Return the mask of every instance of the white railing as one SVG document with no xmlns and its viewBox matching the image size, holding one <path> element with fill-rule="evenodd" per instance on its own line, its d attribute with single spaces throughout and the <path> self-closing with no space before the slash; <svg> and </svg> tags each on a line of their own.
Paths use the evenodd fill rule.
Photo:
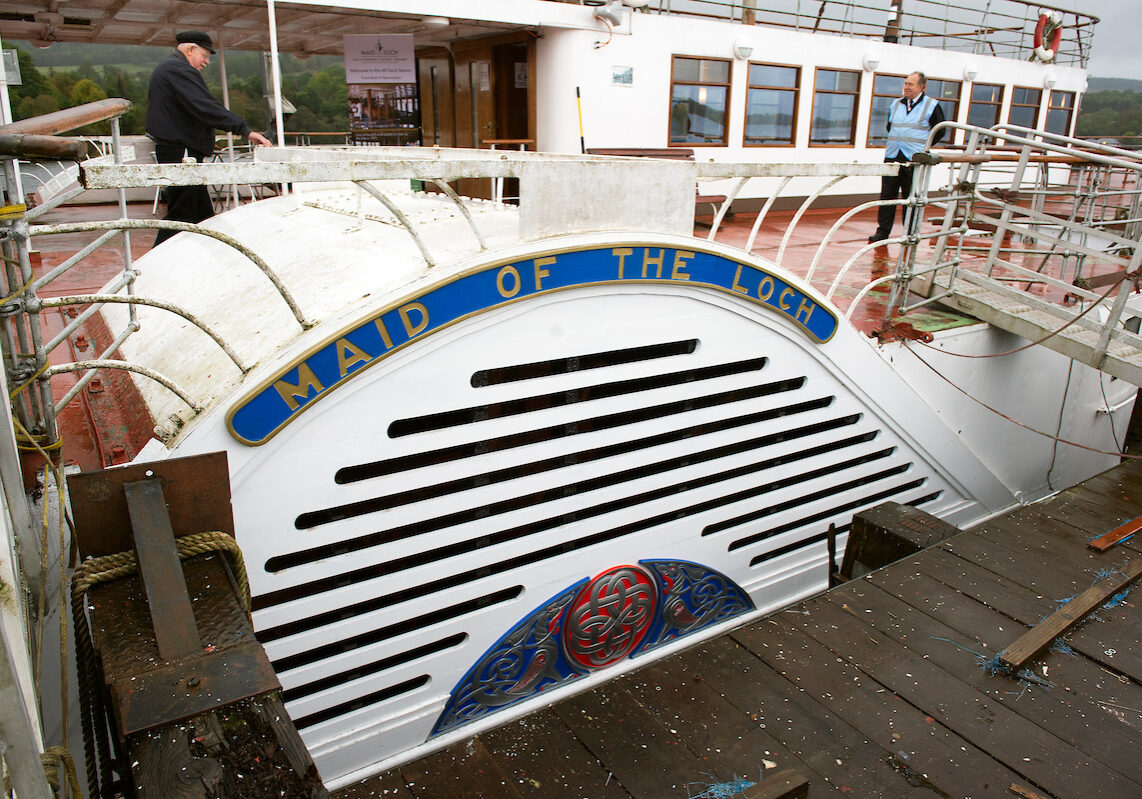
<svg viewBox="0 0 1142 799">
<path fill-rule="evenodd" d="M 991 0 L 984 4 L 967 4 L 950 0 L 907 0 L 898 18 L 890 0 L 650 0 L 642 10 L 646 13 L 691 15 L 812 32 L 899 42 L 904 44 L 1023 60 L 1029 60 L 1035 48 L 1035 33 L 1041 13 L 1055 11 L 1062 16 L 1063 34 L 1055 63 L 1085 66 L 1090 55 L 1096 16 L 1076 10 L 1022 0 Z"/>
</svg>

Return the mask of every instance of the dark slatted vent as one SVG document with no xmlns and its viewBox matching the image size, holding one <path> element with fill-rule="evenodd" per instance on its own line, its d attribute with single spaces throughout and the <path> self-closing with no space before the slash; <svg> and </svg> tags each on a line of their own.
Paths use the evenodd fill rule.
<svg viewBox="0 0 1142 799">
<path fill-rule="evenodd" d="M 698 339 L 680 341 L 642 347 L 619 350 L 478 371 L 472 377 L 470 382 L 473 387 L 481 387 L 580 371 L 613 366 L 660 358 L 693 353 L 698 345 Z"/>
<path fill-rule="evenodd" d="M 255 610 L 289 610 L 263 621 L 257 637 L 267 643 L 311 633 L 319 640 L 298 651 L 299 637 L 273 663 L 279 673 L 310 666 L 316 676 L 291 683 L 284 696 L 306 704 L 297 725 L 304 728 L 413 692 L 428 684 L 435 656 L 470 644 L 468 620 L 481 611 L 522 616 L 537 599 L 523 595 L 531 580 L 550 580 L 553 558 L 671 526 L 677 537 L 691 524 L 691 538 L 736 554 L 743 569 L 824 541 L 828 520 L 891 496 L 903 502 L 925 482 L 894 443 L 850 398 L 837 399 L 835 381 L 786 371 L 775 375 L 767 357 L 703 358 L 697 338 L 486 369 L 471 374 L 472 392 L 496 385 L 495 402 L 473 402 L 465 391 L 454 408 L 395 419 L 387 428 L 393 440 L 426 434 L 431 446 L 417 447 L 415 437 L 394 456 L 342 466 L 334 476 L 347 500 L 298 513 L 294 524 L 313 545 L 292 547 L 265 560 L 266 571 L 300 578 L 254 598 Z M 337 640 L 320 639 L 323 628 L 378 613 Z M 794 530 L 798 540 L 761 553 L 768 539 Z M 358 587 L 339 602 L 306 602 L 334 590 Z M 671 367 L 646 376 L 647 364 L 660 359 Z M 345 701 L 345 685 L 359 685 L 363 695 Z M 325 690 L 338 697 L 326 708 L 317 701 Z M 753 345 L 721 351 L 757 355 Z M 481 653 L 465 651 L 462 662 L 471 663 Z M 592 576 L 587 565 L 570 580 Z M 337 668 L 314 668 L 336 657 Z M 499 400 L 514 385 L 519 394 Z"/>
<path fill-rule="evenodd" d="M 601 400 L 641 392 L 684 385 L 690 383 L 760 370 L 766 365 L 766 357 L 634 379 L 585 386 L 574 390 L 551 393 L 394 421 L 389 425 L 389 435 L 394 438 L 451 427 L 580 403 Z"/>
<path fill-rule="evenodd" d="M 386 701 L 412 691 L 429 683 L 430 678 L 427 674 L 416 677 L 362 696 L 350 701 L 334 705 L 318 712 L 295 719 L 295 725 L 300 729 L 333 719 L 359 709 Z"/>
</svg>

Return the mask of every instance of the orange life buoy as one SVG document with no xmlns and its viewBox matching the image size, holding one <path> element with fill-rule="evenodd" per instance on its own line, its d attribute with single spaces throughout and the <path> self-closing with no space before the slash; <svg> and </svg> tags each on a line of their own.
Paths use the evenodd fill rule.
<svg viewBox="0 0 1142 799">
<path fill-rule="evenodd" d="M 1034 34 L 1033 41 L 1035 55 L 1043 62 L 1053 61 L 1061 43 L 1062 31 L 1062 19 L 1059 13 L 1054 11 L 1049 14 L 1045 13 L 1040 15 Z M 1045 45 L 1045 40 L 1049 38 L 1049 44 Z"/>
</svg>

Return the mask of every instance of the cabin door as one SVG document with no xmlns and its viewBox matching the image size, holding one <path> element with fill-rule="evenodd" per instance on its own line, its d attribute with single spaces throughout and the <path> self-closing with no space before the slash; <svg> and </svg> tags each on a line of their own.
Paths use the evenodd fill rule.
<svg viewBox="0 0 1142 799">
<path fill-rule="evenodd" d="M 453 104 L 453 76 L 452 61 L 447 51 L 437 49 L 417 53 L 417 63 L 421 108 L 422 146 L 455 147 L 455 126 Z"/>
<path fill-rule="evenodd" d="M 477 40 L 453 45 L 454 65 L 456 147 L 534 150 L 535 134 L 534 61 L 534 43 L 529 35 Z M 496 188 L 491 179 L 466 179 L 458 182 L 458 192 L 469 196 L 491 199 Z M 518 197 L 517 181 L 508 179 L 500 189 L 503 197 Z"/>
</svg>

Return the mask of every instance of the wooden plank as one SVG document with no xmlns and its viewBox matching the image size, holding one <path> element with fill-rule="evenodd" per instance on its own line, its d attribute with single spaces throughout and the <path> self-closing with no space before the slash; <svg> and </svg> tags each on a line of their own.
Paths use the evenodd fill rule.
<svg viewBox="0 0 1142 799">
<path fill-rule="evenodd" d="M 1119 708 L 1142 708 L 1142 687 L 1132 682 L 1122 683 L 1088 659 L 1052 652 L 1035 675 L 1050 680 L 1054 687 L 1032 686 L 1027 690 L 1016 690 L 1008 679 L 987 674 L 979 665 L 975 653 L 986 658 L 997 650 L 996 644 L 1009 639 L 1015 626 L 1010 619 L 923 574 L 900 575 L 898 580 L 883 572 L 855 591 L 867 604 L 857 610 L 880 619 L 879 625 L 899 642 L 1004 705 L 1136 783 L 1142 784 L 1142 763 L 1137 755 L 1136 735 L 1142 734 L 1142 710 L 1133 718 Z M 1124 725 L 1131 731 L 1124 735 Z"/>
<path fill-rule="evenodd" d="M 538 799 L 580 799 L 587 796 L 597 799 L 627 799 L 630 795 L 611 775 L 605 766 L 571 732 L 551 709 L 547 708 L 483 734 L 480 738 L 489 754 L 505 774 L 510 776 L 520 796 Z"/>
<path fill-rule="evenodd" d="M 1073 596 L 1089 587 L 1094 578 L 1093 573 L 1077 572 L 1074 577 L 1057 575 L 1051 568 L 1061 568 L 1057 558 L 1044 557 L 1037 553 L 1016 553 L 1002 545 L 968 535 L 962 535 L 944 545 L 945 549 L 959 555 L 984 573 L 991 572 L 996 580 L 1002 580 L 1006 585 L 1026 592 L 1026 597 L 1044 603 L 1041 611 L 1032 613 L 1026 609 L 1026 604 L 1007 592 L 993 594 L 989 601 L 1004 602 L 1003 612 L 1031 627 L 1041 621 L 1057 608 L 1057 601 Z M 1103 609 L 1094 614 L 1104 623 L 1083 625 L 1071 631 L 1066 641 L 1068 645 L 1108 667 L 1142 682 L 1142 648 L 1138 644 L 1137 622 L 1134 609 L 1124 606 L 1116 609 Z M 1004 567 L 1008 556 L 1023 560 L 1022 571 L 1035 571 L 1036 577 L 1026 581 L 1041 584 L 1028 586 L 1011 579 L 1010 569 Z"/>
<path fill-rule="evenodd" d="M 768 770 L 802 765 L 797 758 L 753 718 L 728 700 L 726 695 L 736 690 L 737 683 L 723 684 L 706 672 L 704 661 L 692 650 L 642 668 L 622 680 L 634 698 L 661 723 L 679 736 L 688 748 L 707 764 L 707 771 L 723 783 L 744 779 L 760 782 Z M 825 783 L 821 775 L 811 774 L 820 783 Z M 691 793 L 700 793 L 696 786 L 691 786 Z"/>
<path fill-rule="evenodd" d="M 1099 551 L 1103 552 L 1112 547 L 1133 536 L 1142 529 L 1142 516 L 1133 519 L 1128 522 L 1101 536 L 1088 542 L 1088 546 Z"/>
<path fill-rule="evenodd" d="M 613 681 L 594 690 L 563 701 L 554 706 L 554 711 L 570 729 L 605 765 L 619 783 L 634 797 L 649 797 L 684 795 L 687 784 L 701 777 L 707 765 L 686 748 L 678 736 L 655 720 L 634 698 Z"/>
<path fill-rule="evenodd" d="M 437 799 L 442 796 L 451 799 L 481 799 L 492 796 L 507 799 L 521 799 L 516 786 L 489 755 L 479 739 L 470 739 L 447 748 L 442 751 L 400 767 L 400 771 L 408 788 L 417 799 Z"/>
<path fill-rule="evenodd" d="M 1081 768 L 1083 761 L 1076 762 L 1074 749 L 1008 708 L 976 691 L 954 676 L 863 623 L 856 612 L 844 609 L 847 585 L 830 592 L 829 601 L 816 604 L 810 616 L 790 617 L 806 632 L 867 673 L 873 674 L 888 689 L 927 713 L 984 751 L 988 751 L 1025 780 L 1041 786 L 1060 796 L 1076 796 L 1102 792 L 1106 795 L 1128 796 L 1135 787 L 1121 776 L 1103 769 Z"/>
<path fill-rule="evenodd" d="M 1025 799 L 1051 799 L 1040 793 L 1012 782 L 1008 789 L 1010 792 Z"/>
<path fill-rule="evenodd" d="M 1012 583 L 1035 592 L 1053 601 L 1067 599 L 1088 588 L 1101 568 L 1108 565 L 1108 559 L 1086 548 L 1085 541 L 1070 543 L 1044 534 L 1031 545 L 1024 545 L 1004 528 L 992 528 L 959 536 L 946 542 L 941 546 L 996 573 Z M 1069 557 L 1074 552 L 1079 553 L 1077 557 Z"/>
<path fill-rule="evenodd" d="M 767 776 L 762 782 L 746 789 L 739 794 L 743 799 L 807 799 L 810 780 L 804 773 L 796 769 L 784 769 Z"/>
<path fill-rule="evenodd" d="M 1092 586 L 1019 638 L 1000 653 L 1000 661 L 1014 673 L 1020 669 L 1040 651 L 1090 613 L 1099 608 L 1117 594 L 1125 589 L 1142 574 L 1142 559 L 1136 559 L 1119 573 L 1113 574 Z"/>
<path fill-rule="evenodd" d="M 777 624 L 758 625 L 734 632 L 733 636 L 769 665 L 885 750 L 887 758 L 892 758 L 899 773 L 915 782 L 922 780 L 950 796 L 984 796 L 1019 776 L 931 717 L 899 699 L 873 677 L 863 673 L 817 641 L 782 621 Z M 807 603 L 804 607 L 811 615 L 815 603 Z"/>
<path fill-rule="evenodd" d="M 879 796 L 931 798 L 933 793 L 926 788 L 910 784 L 902 772 L 893 767 L 892 753 L 877 745 L 820 701 L 789 682 L 727 636 L 705 644 L 694 651 L 703 664 L 702 674 L 719 686 L 730 686 L 725 698 L 744 710 L 812 770 L 828 781 L 824 784 L 813 783 L 813 797 L 817 799 L 828 784 L 845 796 Z"/>
<path fill-rule="evenodd" d="M 332 799 L 376 799 L 380 797 L 387 799 L 416 799 L 398 770 L 393 770 L 346 787 L 332 794 Z"/>
</svg>

